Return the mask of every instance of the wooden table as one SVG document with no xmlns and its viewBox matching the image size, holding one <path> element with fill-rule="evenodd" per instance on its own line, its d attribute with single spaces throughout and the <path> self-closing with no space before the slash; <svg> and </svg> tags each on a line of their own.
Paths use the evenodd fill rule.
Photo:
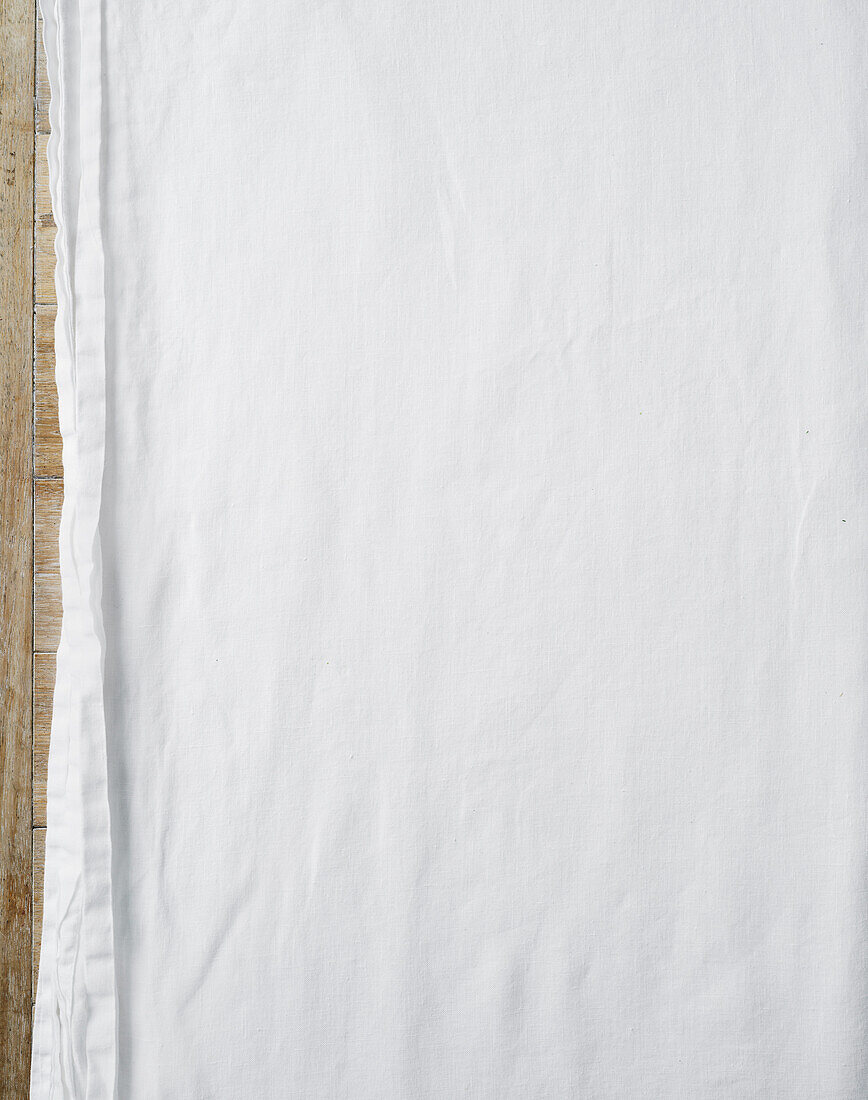
<svg viewBox="0 0 868 1100">
<path fill-rule="evenodd" d="M 0 761 L 0 1099 L 20 1100 L 28 1095 L 32 1001 L 36 987 L 41 916 L 41 889 L 46 813 L 46 773 L 56 654 L 61 618 L 57 541 L 63 482 L 54 375 L 53 329 L 56 307 L 54 284 L 54 226 L 48 188 L 46 153 L 49 97 L 41 28 L 33 0 L 0 0 L 0 153 L 3 165 L 0 208 L 0 409 L 3 442 L 0 451 L 0 526 L 0 665 L 3 689 Z"/>
</svg>

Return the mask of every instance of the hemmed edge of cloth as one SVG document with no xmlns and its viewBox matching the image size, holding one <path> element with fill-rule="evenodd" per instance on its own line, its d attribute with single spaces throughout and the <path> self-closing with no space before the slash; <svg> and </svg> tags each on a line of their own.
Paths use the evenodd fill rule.
<svg viewBox="0 0 868 1100">
<path fill-rule="evenodd" d="M 102 623 L 99 523 L 105 440 L 105 292 L 101 218 L 103 0 L 40 0 L 51 98 L 48 152 L 50 192 L 57 226 L 55 283 L 57 296 L 55 348 L 60 429 L 63 441 L 64 496 L 60 532 L 60 570 L 63 608 L 48 767 L 44 912 L 31 1070 L 31 1096 L 37 1100 L 110 1100 L 116 1093 L 116 998 L 111 890 L 111 844 L 107 779 L 107 754 L 103 691 L 104 640 Z"/>
</svg>

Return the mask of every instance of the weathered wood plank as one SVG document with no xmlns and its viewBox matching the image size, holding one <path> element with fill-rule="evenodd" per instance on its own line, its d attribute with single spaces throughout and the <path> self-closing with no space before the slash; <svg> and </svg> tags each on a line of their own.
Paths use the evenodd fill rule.
<svg viewBox="0 0 868 1100">
<path fill-rule="evenodd" d="M 58 574 L 48 573 L 34 575 L 34 651 L 41 653 L 55 653 L 59 644 L 62 614 L 60 580 Z"/>
<path fill-rule="evenodd" d="M 61 510 L 63 498 L 63 481 L 58 479 L 35 479 L 34 484 L 34 569 L 36 573 L 50 573 L 59 571 L 59 533 Z"/>
<path fill-rule="evenodd" d="M 54 248 L 56 229 L 50 197 L 47 152 L 48 134 L 36 134 L 34 203 L 35 209 L 35 251 L 34 292 L 35 302 L 41 305 L 54 305 L 56 301 L 54 274 L 56 258 Z"/>
<path fill-rule="evenodd" d="M 34 210 L 37 227 L 48 228 L 56 231 L 50 193 L 48 161 L 47 156 L 47 144 L 49 135 L 43 134 L 37 134 L 35 140 L 35 154 L 34 173 L 35 177 L 34 196 Z"/>
<path fill-rule="evenodd" d="M 57 393 L 55 381 L 54 326 L 56 311 L 53 306 L 37 306 L 34 319 L 34 472 L 37 477 L 60 477 L 62 473 L 62 440 L 59 427 Z"/>
<path fill-rule="evenodd" d="M 31 906 L 32 845 L 31 821 L 32 535 L 32 281 L 34 116 L 33 111 L 35 18 L 33 0 L 0 0 L 0 428 L 4 444 L 0 449 L 0 675 L 3 703 L 0 713 L 0 1067 L 0 1098 L 18 1100 L 27 1096 L 30 1058 L 32 929 Z"/>
<path fill-rule="evenodd" d="M 37 653 L 34 657 L 33 690 L 33 823 L 35 827 L 44 826 L 46 822 L 46 810 L 48 758 L 56 667 L 55 655 L 48 653 Z"/>
<path fill-rule="evenodd" d="M 54 272 L 56 259 L 54 249 L 56 231 L 53 224 L 46 226 L 37 225 L 35 230 L 34 253 L 34 290 L 35 302 L 40 305 L 56 306 L 56 295 L 54 281 Z"/>
<path fill-rule="evenodd" d="M 41 134 L 50 132 L 49 114 L 50 94 L 47 71 L 46 58 L 43 42 L 43 20 L 38 13 L 36 33 L 36 74 L 35 91 L 36 113 L 36 131 Z"/>
<path fill-rule="evenodd" d="M 43 915 L 45 846 L 46 830 L 42 828 L 34 828 L 33 834 L 32 878 L 33 882 L 32 950 L 32 962 L 31 967 L 32 977 L 31 998 L 35 999 L 37 984 Z"/>
</svg>

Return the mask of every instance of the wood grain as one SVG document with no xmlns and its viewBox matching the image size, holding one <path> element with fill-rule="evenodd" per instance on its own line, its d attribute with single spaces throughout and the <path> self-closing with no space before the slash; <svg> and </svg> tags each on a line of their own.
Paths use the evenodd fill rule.
<svg viewBox="0 0 868 1100">
<path fill-rule="evenodd" d="M 34 570 L 36 574 L 45 573 L 57 574 L 59 570 L 59 549 L 58 544 L 60 519 L 63 496 L 63 481 L 58 479 L 36 479 L 34 483 Z"/>
<path fill-rule="evenodd" d="M 35 122 L 34 247 L 34 290 L 33 339 L 34 343 L 33 382 L 34 618 L 32 700 L 33 711 L 32 796 L 33 845 L 32 872 L 33 905 L 32 930 L 32 998 L 36 998 L 42 923 L 48 760 L 56 667 L 55 653 L 61 624 L 58 535 L 63 492 L 62 448 L 55 381 L 54 326 L 57 311 L 54 302 L 54 236 L 56 231 L 51 204 L 46 153 L 50 96 L 45 66 L 41 19 L 37 19 Z"/>
<path fill-rule="evenodd" d="M 33 583 L 34 615 L 34 652 L 54 654 L 59 644 L 62 614 L 60 580 L 56 573 L 34 574 Z"/>
<path fill-rule="evenodd" d="M 36 224 L 35 229 L 34 280 L 34 292 L 36 304 L 56 307 L 56 295 L 54 281 L 55 258 L 54 245 L 56 231 L 53 220 L 48 224 Z"/>
<path fill-rule="evenodd" d="M 36 134 L 34 203 L 35 229 L 34 243 L 35 253 L 34 293 L 36 304 L 53 308 L 56 304 L 56 295 L 54 283 L 55 257 L 54 245 L 56 233 L 56 227 L 51 204 L 47 155 L 48 134 Z"/>
<path fill-rule="evenodd" d="M 57 303 L 54 282 L 55 256 L 54 246 L 56 227 L 51 204 L 47 155 L 48 133 L 35 134 L 35 162 L 34 209 L 35 223 L 34 247 L 35 251 L 34 296 L 37 305 L 54 307 Z"/>
<path fill-rule="evenodd" d="M 37 8 L 36 43 L 35 115 L 35 128 L 37 133 L 46 134 L 50 132 L 49 114 L 50 92 L 47 71 L 46 57 L 43 42 L 43 20 Z"/>
<path fill-rule="evenodd" d="M 33 717 L 33 826 L 38 827 L 46 825 L 46 800 L 48 756 L 56 664 L 54 652 L 59 634 L 61 618 L 58 602 L 60 597 L 58 539 L 63 493 L 63 480 L 36 478 L 34 484 L 34 580 L 37 596 L 34 608 Z M 34 892 L 38 882 L 34 878 Z"/>
<path fill-rule="evenodd" d="M 0 455 L 0 675 L 3 697 L 0 732 L 0 1068 L 0 1098 L 18 1100 L 28 1095 L 31 1016 L 32 917 L 31 912 L 32 841 L 31 714 L 32 666 L 32 280 L 33 276 L 34 50 L 35 14 L 32 0 L 0 0 L 0 351 L 0 421 L 4 437 Z"/>
<path fill-rule="evenodd" d="M 48 653 L 35 653 L 33 665 L 33 826 L 37 827 L 46 826 L 46 803 L 48 759 L 56 666 L 55 655 Z"/>
<path fill-rule="evenodd" d="M 55 379 L 54 326 L 56 311 L 53 306 L 36 306 L 34 320 L 34 473 L 39 478 L 62 476 L 62 442 L 58 421 L 58 406 Z"/>
<path fill-rule="evenodd" d="M 31 966 L 32 974 L 32 996 L 35 1000 L 38 971 L 43 912 L 45 843 L 46 829 L 37 827 L 33 832 L 33 858 L 32 867 L 33 889 L 32 946 Z"/>
<path fill-rule="evenodd" d="M 47 152 L 47 146 L 49 135 L 36 133 L 35 137 L 34 190 L 34 213 L 37 227 L 56 229 L 51 201 Z"/>
</svg>

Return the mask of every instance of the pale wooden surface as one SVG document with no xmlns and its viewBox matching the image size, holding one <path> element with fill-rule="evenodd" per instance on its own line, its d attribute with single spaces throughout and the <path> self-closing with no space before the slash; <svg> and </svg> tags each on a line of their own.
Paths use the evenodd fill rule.
<svg viewBox="0 0 868 1100">
<path fill-rule="evenodd" d="M 34 0 L 0 0 L 0 420 L 3 443 L 0 455 L 0 677 L 4 701 L 0 713 L 0 1096 L 5 1100 L 21 1100 L 28 1091 L 32 974 L 31 884 L 32 880 L 32 574 L 33 552 L 32 507 L 32 331 L 33 287 L 34 39 Z"/>
<path fill-rule="evenodd" d="M 54 377 L 54 342 L 53 331 L 55 316 L 55 307 L 36 305 L 34 328 L 34 470 L 37 477 L 58 477 L 62 476 L 61 451 L 61 441 L 57 418 L 57 395 Z M 37 157 L 41 154 L 37 145 Z"/>
<path fill-rule="evenodd" d="M 57 396 L 54 378 L 54 326 L 56 307 L 54 284 L 54 238 L 56 230 L 51 208 L 46 150 L 49 127 L 48 115 L 49 93 L 42 42 L 42 20 L 38 21 L 35 49 L 36 65 L 34 115 L 35 126 L 33 311 L 33 645 L 32 709 L 33 725 L 32 769 L 32 865 L 33 887 L 32 962 L 32 994 L 35 998 L 42 918 L 42 896 L 45 843 L 47 765 L 55 672 L 55 653 L 60 635 L 61 611 L 58 548 L 59 521 L 63 495 L 61 441 L 57 418 Z"/>
<path fill-rule="evenodd" d="M 0 563 L 0 667 L 3 681 L 2 744 L 0 753 L 0 1100 L 22 1100 L 28 1096 L 32 998 L 35 994 L 42 913 L 42 885 L 45 842 L 47 762 L 57 644 L 61 619 L 57 543 L 63 482 L 54 370 L 54 225 L 49 194 L 46 154 L 49 93 L 35 0 L 0 0 L 0 156 L 3 160 L 0 199 L 0 413 L 3 437 Z"/>
</svg>

